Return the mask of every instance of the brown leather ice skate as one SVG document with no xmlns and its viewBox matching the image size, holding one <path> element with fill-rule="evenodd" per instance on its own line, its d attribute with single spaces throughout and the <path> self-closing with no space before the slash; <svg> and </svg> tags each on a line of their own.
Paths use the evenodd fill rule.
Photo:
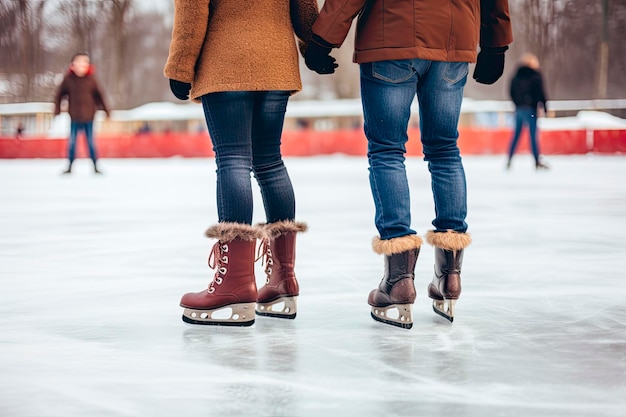
<svg viewBox="0 0 626 417">
<path fill-rule="evenodd" d="M 187 293 L 181 299 L 180 304 L 184 309 L 182 318 L 186 323 L 207 325 L 242 326 L 251 326 L 255 321 L 254 306 L 257 296 L 254 268 L 256 241 L 260 237 L 258 230 L 249 225 L 234 223 L 219 223 L 206 230 L 206 237 L 218 239 L 211 251 L 208 262 L 210 267 L 215 270 L 214 278 L 206 290 L 194 293 Z"/>
<path fill-rule="evenodd" d="M 265 285 L 259 289 L 256 308 L 256 315 L 290 319 L 295 319 L 297 312 L 297 297 L 299 293 L 299 287 L 294 270 L 296 250 L 296 234 L 307 231 L 307 224 L 300 222 L 286 221 L 260 225 L 266 235 L 259 249 L 261 257 L 264 257 L 266 278 Z"/>
<path fill-rule="evenodd" d="M 434 274 L 432 282 L 428 285 L 428 295 L 433 301 L 433 311 L 451 322 L 454 320 L 455 308 L 456 303 L 460 296 L 461 292 L 461 270 L 464 250 L 471 242 L 471 238 L 468 234 L 450 231 L 437 233 L 431 230 L 426 236 L 428 243 L 432 244 L 435 248 L 435 255 Z"/>
<path fill-rule="evenodd" d="M 423 240 L 417 235 L 407 235 L 401 237 L 385 240 L 376 237 L 373 242 L 373 251 L 384 255 L 384 275 L 377 289 L 371 291 L 368 298 L 368 304 L 372 306 L 371 317 L 375 320 L 383 323 L 408 329 L 412 328 L 413 322 L 411 309 L 416 297 L 414 282 L 414 271 L 420 248 Z"/>
</svg>

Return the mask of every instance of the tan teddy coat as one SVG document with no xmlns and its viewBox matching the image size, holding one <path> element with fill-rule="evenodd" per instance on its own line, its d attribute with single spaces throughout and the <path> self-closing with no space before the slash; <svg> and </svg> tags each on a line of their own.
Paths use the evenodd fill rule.
<svg viewBox="0 0 626 417">
<path fill-rule="evenodd" d="M 168 78 L 193 84 L 189 97 L 196 100 L 201 96 L 213 92 L 282 90 L 296 92 L 302 89 L 296 43 L 296 35 L 300 41 L 300 47 L 303 52 L 311 37 L 311 28 L 318 15 L 317 0 L 175 0 L 174 24 L 169 54 L 163 73 Z"/>
</svg>

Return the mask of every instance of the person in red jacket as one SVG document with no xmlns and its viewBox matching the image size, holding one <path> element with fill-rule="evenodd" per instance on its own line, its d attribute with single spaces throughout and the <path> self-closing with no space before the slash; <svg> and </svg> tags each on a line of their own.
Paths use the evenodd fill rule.
<svg viewBox="0 0 626 417">
<path fill-rule="evenodd" d="M 62 173 L 70 175 L 75 157 L 76 141 L 79 130 L 83 131 L 88 145 L 90 157 L 92 159 L 95 173 L 101 173 L 97 166 L 97 155 L 93 133 L 93 121 L 97 109 L 103 109 L 109 118 L 109 110 L 105 102 L 102 92 L 94 75 L 94 67 L 91 65 L 89 55 L 81 52 L 74 55 L 71 60 L 70 68 L 56 92 L 55 97 L 55 115 L 60 114 L 61 102 L 66 97 L 68 101 L 68 109 L 71 120 L 68 150 L 69 167 Z"/>
<path fill-rule="evenodd" d="M 412 103 L 416 95 L 419 105 L 421 139 L 424 156 L 430 170 L 435 213 L 434 228 L 426 234 L 426 241 L 435 247 L 435 274 L 428 288 L 434 311 L 450 321 L 454 319 L 454 306 L 461 293 L 460 276 L 464 249 L 471 243 L 466 221 L 467 203 L 465 175 L 457 142 L 460 110 L 470 62 L 477 62 L 473 76 L 478 83 L 491 84 L 498 80 L 503 72 L 505 52 L 512 40 L 507 0 L 413 0 L 395 1 L 373 0 L 326 0 L 313 27 L 313 36 L 304 61 L 311 70 L 322 69 L 331 50 L 344 42 L 354 18 L 358 16 L 354 55 L 354 61 L 360 65 L 361 93 L 364 116 L 364 129 L 368 142 L 369 178 L 375 205 L 375 224 L 380 235 L 374 238 L 373 251 L 384 255 L 385 271 L 379 286 L 368 295 L 372 317 L 377 321 L 409 329 L 413 325 L 411 309 L 415 299 L 414 270 L 422 240 L 411 227 L 410 196 L 404 161 L 406 152 L 407 132 Z"/>
</svg>

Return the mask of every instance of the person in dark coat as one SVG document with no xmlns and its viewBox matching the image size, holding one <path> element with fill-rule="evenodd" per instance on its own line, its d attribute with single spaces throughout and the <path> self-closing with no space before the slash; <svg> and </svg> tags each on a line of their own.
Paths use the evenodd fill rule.
<svg viewBox="0 0 626 417">
<path fill-rule="evenodd" d="M 510 145 L 507 163 L 507 169 L 511 168 L 511 162 L 517 146 L 524 124 L 528 124 L 531 144 L 531 148 L 535 161 L 536 169 L 548 169 L 548 166 L 540 161 L 540 153 L 537 132 L 537 115 L 540 102 L 545 112 L 547 112 L 546 99 L 542 74 L 539 70 L 539 62 L 537 56 L 530 54 L 525 54 L 520 61 L 520 64 L 516 73 L 510 84 L 510 96 L 515 105 L 515 130 Z"/>
<path fill-rule="evenodd" d="M 68 151 L 69 167 L 62 173 L 67 174 L 71 173 L 73 163 L 75 158 L 76 140 L 78 132 L 82 130 L 85 135 L 89 150 L 90 157 L 93 162 L 95 173 L 100 173 L 97 166 L 97 157 L 93 134 L 93 120 L 98 109 L 104 110 L 109 118 L 109 111 L 100 88 L 94 76 L 94 69 L 90 62 L 89 54 L 83 53 L 77 53 L 72 58 L 69 70 L 55 93 L 55 116 L 60 114 L 61 100 L 67 97 L 71 124 Z"/>
</svg>

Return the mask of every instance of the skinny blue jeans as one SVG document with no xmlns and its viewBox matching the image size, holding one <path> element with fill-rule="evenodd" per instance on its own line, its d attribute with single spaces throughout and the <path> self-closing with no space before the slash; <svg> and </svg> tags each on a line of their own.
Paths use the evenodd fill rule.
<svg viewBox="0 0 626 417">
<path fill-rule="evenodd" d="M 459 119 L 464 87 L 467 79 L 468 63 L 442 62 L 417 59 L 384 61 L 361 64 L 361 92 L 364 115 L 364 128 L 368 143 L 369 179 L 375 206 L 375 224 L 383 240 L 416 233 L 411 227 L 410 193 L 405 167 L 407 132 L 411 104 L 416 94 L 419 105 L 421 139 L 425 161 L 427 161 L 430 174 L 435 216 L 432 222 L 436 232 L 449 231 L 466 232 L 467 199 L 466 180 L 459 149 L 457 145 Z"/>
<path fill-rule="evenodd" d="M 508 156 L 509 162 L 513 157 L 519 141 L 524 124 L 528 125 L 532 153 L 536 163 L 539 163 L 539 148 L 537 138 L 537 122 L 536 111 L 529 107 L 521 107 L 516 109 L 515 116 L 515 129 L 513 137 L 510 144 L 509 154 Z"/>
<path fill-rule="evenodd" d="M 295 200 L 293 187 L 280 151 L 282 130 L 287 103 L 290 95 L 289 91 L 234 91 L 211 93 L 201 97 L 208 130 L 213 146 L 217 168 L 217 205 L 219 221 L 251 224 L 253 215 L 253 195 L 251 181 L 252 173 L 260 187 L 267 223 L 295 219 Z"/>
<path fill-rule="evenodd" d="M 70 165 L 74 162 L 75 158 L 77 136 L 79 131 L 83 131 L 85 135 L 90 157 L 95 165 L 97 160 L 97 155 L 93 133 L 93 121 L 85 122 L 78 122 L 72 121 L 70 125 L 70 135 L 68 145 L 68 157 Z"/>
</svg>

